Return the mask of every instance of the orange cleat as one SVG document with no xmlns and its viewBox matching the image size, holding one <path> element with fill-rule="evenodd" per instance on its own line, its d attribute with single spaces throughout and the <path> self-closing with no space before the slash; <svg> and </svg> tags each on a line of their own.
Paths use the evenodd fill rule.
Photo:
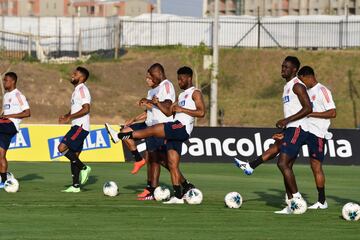
<svg viewBox="0 0 360 240">
<path fill-rule="evenodd" d="M 138 194 L 137 197 L 141 198 L 146 197 L 149 193 L 150 195 L 150 191 L 149 191 L 145 188 L 143 192 Z"/>
<path fill-rule="evenodd" d="M 136 174 L 140 169 L 141 168 L 145 165 L 146 165 L 146 161 L 145 159 L 141 159 L 143 160 L 134 163 L 134 166 L 132 172 L 131 170 L 131 174 Z"/>
</svg>

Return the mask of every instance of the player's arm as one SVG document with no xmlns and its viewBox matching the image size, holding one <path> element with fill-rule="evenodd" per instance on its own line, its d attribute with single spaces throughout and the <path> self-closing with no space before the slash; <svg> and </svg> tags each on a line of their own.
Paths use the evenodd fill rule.
<svg viewBox="0 0 360 240">
<path fill-rule="evenodd" d="M 2 117 L 9 118 L 17 118 L 21 119 L 26 118 L 31 116 L 31 114 L 30 109 L 26 109 L 20 113 L 15 114 L 3 115 L 2 116 Z"/>
<path fill-rule="evenodd" d="M 308 117 L 320 118 L 324 119 L 328 119 L 335 118 L 336 116 L 336 109 L 329 109 L 329 110 L 322 112 L 313 112 L 308 115 Z"/>
<path fill-rule="evenodd" d="M 59 123 L 62 124 L 69 123 L 71 120 L 79 118 L 84 116 L 89 113 L 90 113 L 90 104 L 88 103 L 82 105 L 82 109 L 79 110 L 79 111 L 72 114 L 67 114 L 59 118 Z"/>
<path fill-rule="evenodd" d="M 284 119 L 280 120 L 276 123 L 276 127 L 281 128 L 285 128 L 287 124 L 293 121 L 295 121 L 304 117 L 308 115 L 312 112 L 312 108 L 310 100 L 305 87 L 304 85 L 298 83 L 293 86 L 293 90 L 296 95 L 297 95 L 300 102 L 302 106 L 302 109 L 295 114 Z"/>
<path fill-rule="evenodd" d="M 195 110 L 187 109 L 177 105 L 173 105 L 172 107 L 172 111 L 175 112 L 180 112 L 184 113 L 193 117 L 202 118 L 205 116 L 205 104 L 203 98 L 203 97 L 200 91 L 194 91 L 192 97 L 193 101 L 194 100 L 196 108 Z"/>
<path fill-rule="evenodd" d="M 166 101 L 160 102 L 159 99 L 156 97 L 155 96 L 152 100 L 152 103 L 159 108 L 159 110 L 163 113 L 168 117 L 172 115 L 171 107 L 172 105 L 172 101 L 168 99 L 164 100 Z"/>
</svg>

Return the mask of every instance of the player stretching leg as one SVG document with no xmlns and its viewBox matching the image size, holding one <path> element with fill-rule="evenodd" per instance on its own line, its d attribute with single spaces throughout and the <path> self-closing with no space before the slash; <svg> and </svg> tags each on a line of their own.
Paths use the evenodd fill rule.
<svg viewBox="0 0 360 240">
<path fill-rule="evenodd" d="M 82 67 L 78 67 L 73 73 L 71 79 L 71 83 L 74 85 L 75 89 L 72 95 L 70 112 L 64 115 L 59 117 L 59 124 L 65 124 L 71 121 L 72 125 L 71 129 L 65 135 L 58 147 L 58 151 L 70 160 L 73 185 L 61 192 L 71 192 L 76 193 L 80 192 L 80 184 L 84 184 L 88 179 L 91 170 L 90 166 L 86 166 L 79 158 L 81 152 L 83 147 L 83 143 L 89 133 L 90 127 L 90 115 L 89 117 L 91 98 L 90 93 L 86 85 L 84 84 L 87 80 L 89 76 L 88 70 Z"/>
<path fill-rule="evenodd" d="M 4 184 L 7 179 L 7 173 L 8 165 L 6 157 L 6 154 L 10 144 L 12 137 L 16 135 L 20 128 L 20 124 L 23 118 L 30 117 L 31 114 L 29 105 L 25 97 L 16 87 L 17 81 L 17 74 L 13 72 L 9 72 L 5 74 L 3 81 L 3 85 L 6 92 L 3 98 L 3 111 L 0 117 L 0 171 L 1 179 L 0 188 L 4 188 Z"/>
<path fill-rule="evenodd" d="M 181 185 L 181 173 L 179 169 L 179 165 L 181 153 L 182 143 L 188 139 L 193 129 L 194 117 L 205 117 L 205 106 L 201 92 L 192 85 L 192 77 L 193 73 L 191 68 L 187 67 L 183 67 L 178 70 L 178 79 L 179 87 L 184 91 L 179 95 L 178 104 L 173 104 L 170 113 L 165 115 L 170 115 L 171 112 L 175 113 L 174 122 L 159 124 L 154 125 L 144 130 L 137 131 L 126 133 L 118 133 L 107 124 L 105 124 L 112 139 L 115 143 L 121 140 L 132 138 L 135 139 L 140 139 L 152 136 L 166 139 L 168 165 L 174 190 L 175 196 L 170 199 L 170 200 L 164 204 L 183 204 Z"/>
</svg>

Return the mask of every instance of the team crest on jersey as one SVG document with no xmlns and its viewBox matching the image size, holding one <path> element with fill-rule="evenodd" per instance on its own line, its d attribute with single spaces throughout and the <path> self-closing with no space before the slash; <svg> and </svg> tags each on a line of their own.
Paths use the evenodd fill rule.
<svg viewBox="0 0 360 240">
<path fill-rule="evenodd" d="M 290 89 L 287 89 L 286 92 L 288 95 L 290 93 Z"/>
<path fill-rule="evenodd" d="M 188 94 L 187 94 L 184 96 L 185 100 L 188 96 Z"/>
<path fill-rule="evenodd" d="M 10 109 L 10 106 L 12 105 L 8 104 L 4 104 L 4 110 L 6 110 Z"/>
<path fill-rule="evenodd" d="M 316 99 L 316 95 L 314 95 L 311 97 L 312 101 L 315 101 Z"/>
<path fill-rule="evenodd" d="M 290 102 L 290 97 L 287 95 L 283 97 L 283 103 L 287 103 Z"/>
</svg>

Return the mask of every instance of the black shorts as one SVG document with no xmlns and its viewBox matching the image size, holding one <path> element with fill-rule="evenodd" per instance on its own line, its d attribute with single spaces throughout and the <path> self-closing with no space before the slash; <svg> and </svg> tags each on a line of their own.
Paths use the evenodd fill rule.
<svg viewBox="0 0 360 240">
<path fill-rule="evenodd" d="M 7 119 L 0 119 L 0 147 L 4 149 L 4 150 L 8 150 L 12 138 L 17 134 L 17 130 L 14 124 L 11 120 Z"/>
<path fill-rule="evenodd" d="M 148 127 L 145 122 L 139 122 L 141 123 L 136 123 L 132 124 L 129 126 L 128 127 L 132 129 L 134 131 L 142 130 L 147 128 Z"/>
<path fill-rule="evenodd" d="M 304 145 L 309 133 L 301 129 L 301 127 L 289 127 L 291 128 L 287 128 L 284 132 L 284 138 L 283 138 L 280 152 L 283 153 L 287 154 L 290 158 L 296 158 L 299 153 L 299 152 L 302 147 L 302 145 Z"/>
<path fill-rule="evenodd" d="M 180 122 L 178 121 L 174 121 L 176 122 L 169 122 L 164 124 L 164 128 L 166 141 L 166 146 L 167 150 L 171 150 L 170 149 L 174 150 L 181 156 L 183 142 L 184 142 L 189 139 L 189 135 L 186 131 L 186 127 Z"/>
<path fill-rule="evenodd" d="M 151 137 L 145 138 L 146 146 L 147 151 L 152 152 L 158 151 L 162 152 L 166 152 L 166 148 L 165 139 L 163 138 Z"/>
<path fill-rule="evenodd" d="M 324 159 L 324 148 L 326 141 L 324 138 L 317 137 L 317 136 L 311 133 L 309 133 L 306 140 L 306 144 L 308 145 L 309 153 L 310 158 L 312 158 L 320 161 L 321 163 Z"/>
<path fill-rule="evenodd" d="M 62 140 L 61 143 L 65 144 L 69 149 L 75 152 L 81 152 L 83 148 L 83 145 L 84 141 L 89 133 L 89 132 L 85 130 L 81 127 L 74 125 L 76 126 L 72 126 L 70 130 L 68 131 Z"/>
</svg>

